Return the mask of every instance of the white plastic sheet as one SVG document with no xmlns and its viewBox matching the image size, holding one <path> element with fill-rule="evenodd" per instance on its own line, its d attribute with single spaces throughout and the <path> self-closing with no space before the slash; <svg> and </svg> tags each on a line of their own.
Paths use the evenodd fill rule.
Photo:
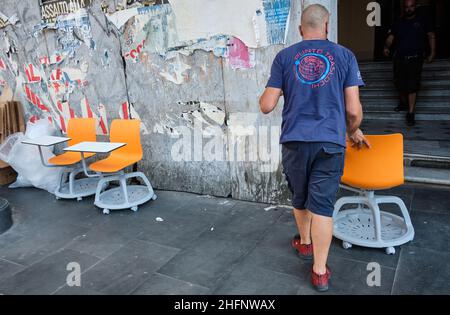
<svg viewBox="0 0 450 315">
<path fill-rule="evenodd" d="M 56 131 L 46 120 L 39 120 L 35 123 L 27 123 L 27 134 L 19 133 L 10 136 L 0 147 L 0 158 L 10 165 L 18 174 L 18 180 L 9 187 L 14 188 L 34 186 L 34 187 L 46 190 L 53 194 L 56 190 L 61 176 L 62 168 L 48 168 L 42 165 L 39 153 L 37 146 L 23 144 L 22 141 L 49 135 L 54 135 Z M 54 156 L 51 148 L 43 148 L 43 156 L 46 161 Z"/>
</svg>

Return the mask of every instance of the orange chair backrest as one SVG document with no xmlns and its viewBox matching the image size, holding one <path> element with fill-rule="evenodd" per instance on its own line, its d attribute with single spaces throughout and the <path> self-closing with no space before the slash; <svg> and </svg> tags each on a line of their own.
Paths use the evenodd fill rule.
<svg viewBox="0 0 450 315">
<path fill-rule="evenodd" d="M 143 154 L 142 149 L 140 135 L 140 120 L 124 120 L 118 119 L 113 121 L 111 125 L 110 136 L 110 142 L 126 143 L 127 145 L 117 150 L 112 152 L 111 155 L 126 155 L 130 157 L 132 156 L 140 160 Z"/>
<path fill-rule="evenodd" d="M 360 149 L 353 147 L 348 143 L 346 154 L 344 173 L 342 178 L 342 182 L 353 187 L 370 190 L 379 190 L 392 188 L 404 184 L 404 163 L 403 134 L 393 134 L 391 135 L 380 135 L 366 136 L 371 145 L 371 150 L 366 147 Z"/>
<path fill-rule="evenodd" d="M 96 142 L 96 120 L 93 118 L 73 118 L 69 120 L 68 125 L 67 136 L 72 139 L 67 143 L 71 146 L 77 144 L 81 142 Z"/>
</svg>

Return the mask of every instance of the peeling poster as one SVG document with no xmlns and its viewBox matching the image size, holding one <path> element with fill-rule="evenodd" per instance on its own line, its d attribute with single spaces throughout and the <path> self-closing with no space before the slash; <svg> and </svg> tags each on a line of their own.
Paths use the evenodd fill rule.
<svg viewBox="0 0 450 315">
<path fill-rule="evenodd" d="M 90 6 L 93 0 L 38 0 L 41 8 L 41 18 L 44 23 L 54 23 L 57 17 L 61 15 L 65 15 L 76 12 L 81 9 Z"/>
</svg>

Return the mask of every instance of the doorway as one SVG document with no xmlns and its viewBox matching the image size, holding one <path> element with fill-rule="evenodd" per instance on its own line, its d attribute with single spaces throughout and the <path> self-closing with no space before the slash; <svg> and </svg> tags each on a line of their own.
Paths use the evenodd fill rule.
<svg viewBox="0 0 450 315">
<path fill-rule="evenodd" d="M 359 61 L 382 61 L 387 59 L 383 55 L 383 48 L 388 32 L 394 21 L 401 16 L 403 9 L 403 0 L 377 0 L 381 8 L 381 26 L 373 27 L 368 26 L 366 21 L 368 13 L 367 6 L 372 1 L 368 0 L 339 0 L 338 5 L 338 29 L 339 43 L 347 47 L 353 51 L 357 57 Z M 436 33 L 437 53 L 436 59 L 450 59 L 450 16 L 450 1 L 446 0 L 418 0 L 418 14 L 425 16 L 434 27 Z"/>
</svg>

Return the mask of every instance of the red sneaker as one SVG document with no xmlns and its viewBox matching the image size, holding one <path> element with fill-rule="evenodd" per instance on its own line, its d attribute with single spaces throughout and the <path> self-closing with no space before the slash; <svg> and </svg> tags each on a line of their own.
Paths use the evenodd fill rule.
<svg viewBox="0 0 450 315">
<path fill-rule="evenodd" d="M 312 244 L 308 245 L 301 244 L 301 239 L 300 235 L 296 235 L 293 239 L 291 243 L 292 247 L 294 248 L 297 253 L 299 257 L 305 260 L 312 260 L 313 258 L 313 246 Z"/>
<path fill-rule="evenodd" d="M 313 269 L 312 268 L 311 275 L 311 279 L 313 287 L 319 292 L 325 292 L 329 290 L 329 280 L 331 277 L 331 272 L 329 268 L 327 266 L 326 271 L 327 272 L 323 275 L 319 275 L 315 273 Z"/>
</svg>

